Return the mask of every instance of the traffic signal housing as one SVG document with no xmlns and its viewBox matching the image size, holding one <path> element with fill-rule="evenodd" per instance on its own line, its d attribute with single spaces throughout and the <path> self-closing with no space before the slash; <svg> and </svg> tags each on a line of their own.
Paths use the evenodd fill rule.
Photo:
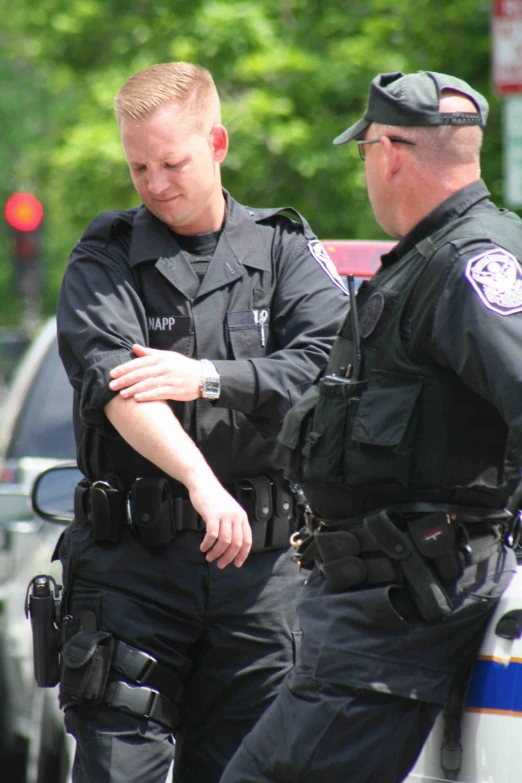
<svg viewBox="0 0 522 783">
<path fill-rule="evenodd" d="M 16 285 L 19 293 L 26 296 L 35 297 L 40 284 L 41 239 L 40 233 L 44 212 L 43 205 L 34 195 L 24 192 L 12 193 L 5 205 L 5 218 L 10 228 L 12 247 L 12 257 L 14 266 Z"/>
</svg>

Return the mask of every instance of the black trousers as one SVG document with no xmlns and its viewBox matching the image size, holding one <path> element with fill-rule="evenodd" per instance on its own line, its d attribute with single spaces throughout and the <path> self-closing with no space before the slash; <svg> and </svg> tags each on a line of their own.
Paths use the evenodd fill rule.
<svg viewBox="0 0 522 783">
<path fill-rule="evenodd" d="M 474 658 L 495 605 L 516 570 L 515 556 L 509 550 L 468 568 L 450 592 L 454 611 L 443 621 L 425 623 L 403 587 L 383 587 L 334 593 L 317 572 L 313 572 L 300 598 L 299 616 L 304 635 L 299 662 L 288 677 L 277 699 L 241 745 L 221 779 L 221 783 L 318 783 L 401 783 L 413 766 L 445 700 L 455 671 Z"/>
<path fill-rule="evenodd" d="M 182 719 L 176 732 L 175 783 L 216 783 L 240 743 L 278 693 L 285 675 L 293 667 L 301 635 L 296 616 L 296 599 L 304 581 L 286 549 L 252 554 L 241 569 L 230 566 L 223 570 L 207 562 L 199 549 L 203 534 L 186 531 L 165 548 L 145 549 L 129 531 L 118 545 L 93 543 L 90 528 L 68 530 L 60 550 L 63 572 L 65 609 L 74 615 L 88 608 L 96 614 L 99 627 L 124 641 L 153 655 L 182 679 L 183 691 L 178 705 Z M 173 743 L 170 731 L 160 724 L 103 706 L 67 708 L 66 729 L 76 737 L 77 747 L 73 775 L 74 783 L 158 783 L 165 781 L 173 756 Z"/>
</svg>

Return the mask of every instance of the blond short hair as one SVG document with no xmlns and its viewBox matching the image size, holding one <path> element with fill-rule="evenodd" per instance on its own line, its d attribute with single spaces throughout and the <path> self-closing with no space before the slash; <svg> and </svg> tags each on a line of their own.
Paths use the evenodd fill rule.
<svg viewBox="0 0 522 783">
<path fill-rule="evenodd" d="M 154 65 L 136 73 L 125 82 L 116 95 L 115 100 L 115 112 L 118 125 L 125 121 L 139 123 L 164 106 L 174 105 L 184 110 L 192 130 L 199 131 L 205 126 L 221 122 L 220 103 L 218 94 L 213 78 L 207 70 L 195 64 L 184 62 L 173 62 Z"/>
</svg>

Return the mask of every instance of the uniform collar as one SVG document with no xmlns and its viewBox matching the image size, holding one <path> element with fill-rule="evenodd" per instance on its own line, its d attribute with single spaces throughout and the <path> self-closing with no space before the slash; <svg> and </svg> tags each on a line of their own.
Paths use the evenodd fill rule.
<svg viewBox="0 0 522 783">
<path fill-rule="evenodd" d="M 483 180 L 477 180 L 454 193 L 440 204 L 414 227 L 409 233 L 405 235 L 391 251 L 381 257 L 382 266 L 389 266 L 401 258 L 415 246 L 448 223 L 462 216 L 471 208 L 480 202 L 488 199 L 490 194 Z"/>
<path fill-rule="evenodd" d="M 201 285 L 168 226 L 157 218 L 143 205 L 138 210 L 134 221 L 129 252 L 129 266 L 134 267 L 145 261 L 156 260 L 158 269 L 180 290 L 190 299 L 202 296 L 243 276 L 246 267 L 269 271 L 271 263 L 261 239 L 253 213 L 233 199 L 227 191 L 223 191 L 228 206 L 225 223 L 206 274 Z"/>
</svg>

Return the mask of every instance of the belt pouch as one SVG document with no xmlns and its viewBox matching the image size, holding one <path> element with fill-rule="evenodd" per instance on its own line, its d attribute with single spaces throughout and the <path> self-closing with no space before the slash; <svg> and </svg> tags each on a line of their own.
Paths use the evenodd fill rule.
<svg viewBox="0 0 522 783">
<path fill-rule="evenodd" d="M 131 509 L 132 521 L 137 531 L 141 543 L 145 546 L 155 547 L 167 545 L 175 537 L 173 522 L 173 504 L 169 484 L 166 478 L 139 478 L 133 484 L 131 490 Z"/>
<path fill-rule="evenodd" d="M 84 477 L 75 488 L 74 499 L 74 515 L 75 519 L 81 522 L 86 522 L 88 518 L 88 513 L 87 506 L 90 490 L 92 483 Z"/>
<path fill-rule="evenodd" d="M 360 557 L 360 543 L 352 533 L 345 531 L 328 530 L 327 528 L 318 528 L 314 534 L 319 560 L 318 567 L 331 589 L 338 591 L 346 590 L 361 584 L 367 576 L 367 569 L 365 563 Z"/>
<path fill-rule="evenodd" d="M 114 651 L 114 640 L 111 634 L 101 631 L 92 631 L 80 630 L 63 647 L 61 658 L 61 672 L 59 698 L 61 707 L 65 707 L 75 704 L 99 704 L 103 701 Z"/>
<path fill-rule="evenodd" d="M 267 525 L 267 546 L 278 548 L 283 548 L 288 546 L 291 533 L 297 528 L 293 524 L 295 521 L 293 517 L 293 495 L 289 488 L 280 481 L 274 481 L 272 488 L 273 494 L 273 514 Z"/>
<path fill-rule="evenodd" d="M 247 513 L 252 530 L 253 541 L 251 551 L 256 552 L 266 548 L 267 544 L 268 522 L 272 515 L 272 489 L 270 480 L 265 476 L 249 478 L 238 485 L 237 490 L 238 500 Z"/>
<path fill-rule="evenodd" d="M 437 574 L 441 582 L 446 585 L 454 582 L 462 575 L 462 568 L 455 541 L 455 528 L 447 514 L 435 512 L 407 522 L 408 531 L 414 543 L 420 554 L 432 561 Z"/>
<path fill-rule="evenodd" d="M 94 541 L 99 542 L 118 543 L 121 536 L 126 510 L 125 506 L 126 502 L 125 492 L 112 487 L 106 482 L 99 481 L 94 483 L 90 490 L 90 504 L 91 508 L 90 515 L 92 524 Z"/>
<path fill-rule="evenodd" d="M 426 621 L 438 621 L 449 615 L 453 609 L 447 596 L 426 560 L 417 550 L 410 536 L 403 532 L 394 524 L 385 511 L 380 511 L 365 518 L 363 525 L 371 538 L 384 553 L 397 563 L 409 588 L 410 594 L 421 614 Z"/>
</svg>

